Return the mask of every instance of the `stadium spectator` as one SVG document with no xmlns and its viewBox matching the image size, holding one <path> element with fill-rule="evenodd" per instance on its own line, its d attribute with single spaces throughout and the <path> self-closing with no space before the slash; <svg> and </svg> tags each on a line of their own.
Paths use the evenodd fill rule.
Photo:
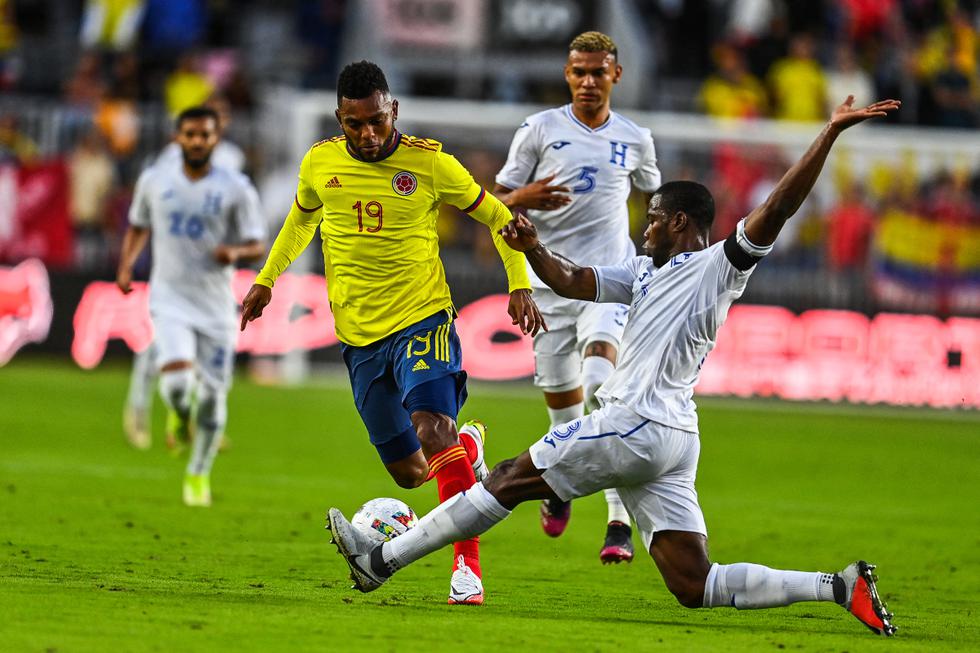
<svg viewBox="0 0 980 653">
<path fill-rule="evenodd" d="M 974 66 L 971 75 L 969 66 L 963 65 L 954 46 L 950 46 L 947 51 L 948 56 L 946 66 L 939 70 L 932 79 L 929 89 L 935 112 L 933 122 L 938 126 L 970 129 L 976 127 L 978 111 L 977 94 L 980 84 Z"/>
<path fill-rule="evenodd" d="M 146 0 L 146 12 L 143 30 L 144 41 L 143 45 L 157 56 L 174 55 L 200 45 L 206 33 L 208 13 L 205 0 Z"/>
<path fill-rule="evenodd" d="M 83 10 L 80 34 L 80 42 L 85 49 L 97 49 L 111 51 L 124 51 L 133 47 L 137 39 L 146 6 L 146 0 L 87 0 Z"/>
<path fill-rule="evenodd" d="M 765 89 L 761 82 L 749 72 L 742 53 L 730 44 L 720 44 L 714 48 L 713 56 L 716 66 L 716 72 L 707 78 L 702 85 L 698 97 L 699 104 L 708 115 L 719 118 L 751 118 L 765 115 L 768 108 L 768 101 Z"/>
<path fill-rule="evenodd" d="M 808 34 L 797 34 L 791 39 L 789 55 L 774 63 L 767 76 L 773 103 L 773 114 L 776 119 L 795 121 L 820 121 L 826 116 L 827 79 L 815 56 L 815 43 L 813 37 Z"/>
<path fill-rule="evenodd" d="M 136 99 L 124 94 L 125 88 L 114 86 L 104 98 L 100 99 L 96 107 L 93 122 L 106 140 L 110 150 L 122 165 L 135 152 L 139 139 L 140 121 Z"/>
<path fill-rule="evenodd" d="M 0 163 L 11 163 L 15 165 L 21 165 L 33 162 L 38 157 L 38 148 L 36 143 L 20 129 L 17 116 L 13 114 L 0 115 Z"/>
<path fill-rule="evenodd" d="M 857 180 L 846 180 L 841 183 L 840 196 L 837 202 L 826 215 L 827 232 L 826 247 L 826 259 L 831 270 L 850 270 L 862 268 L 865 264 L 875 221 L 875 213 L 865 200 L 866 192 L 862 185 Z"/>
<path fill-rule="evenodd" d="M 866 105 L 873 101 L 875 94 L 873 81 L 868 71 L 861 67 L 858 61 L 853 46 L 847 41 L 839 42 L 835 49 L 834 65 L 827 71 L 827 85 L 826 104 L 825 108 L 828 113 L 833 110 L 834 104 L 831 98 L 844 97 L 849 94 L 855 96 L 855 103 L 859 105 Z"/>
<path fill-rule="evenodd" d="M 93 129 L 84 135 L 68 158 L 68 168 L 70 191 L 70 209 L 75 238 L 75 266 L 84 271 L 100 271 L 108 265 L 109 260 L 106 233 L 108 226 L 108 203 L 114 188 L 116 177 L 114 164 L 98 131 Z"/>
<path fill-rule="evenodd" d="M 214 84 L 200 71 L 200 64 L 195 54 L 190 52 L 185 52 L 179 57 L 176 67 L 166 79 L 164 92 L 166 106 L 169 113 L 175 116 L 187 108 L 203 104 L 215 91 Z"/>
<path fill-rule="evenodd" d="M 8 91 L 14 87 L 20 75 L 21 62 L 18 51 L 19 35 L 14 14 L 13 0 L 0 0 L 0 90 Z"/>
</svg>

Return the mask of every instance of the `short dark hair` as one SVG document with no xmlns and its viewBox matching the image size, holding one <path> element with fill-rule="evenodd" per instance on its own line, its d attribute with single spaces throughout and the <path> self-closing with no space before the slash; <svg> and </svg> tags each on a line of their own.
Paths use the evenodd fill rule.
<svg viewBox="0 0 980 653">
<path fill-rule="evenodd" d="M 661 196 L 661 207 L 669 216 L 681 211 L 688 215 L 702 232 L 709 232 L 715 216 L 715 204 L 712 194 L 704 185 L 691 181 L 670 181 L 661 186 L 652 194 Z"/>
<path fill-rule="evenodd" d="M 384 96 L 390 93 L 388 83 L 381 68 L 372 62 L 363 60 L 346 65 L 339 75 L 337 86 L 337 101 L 339 107 L 343 98 L 354 99 L 363 99 L 369 97 L 379 90 Z"/>
<path fill-rule="evenodd" d="M 210 118 L 214 120 L 216 125 L 220 125 L 220 121 L 219 116 L 216 110 L 207 106 L 195 106 L 183 110 L 178 115 L 175 121 L 175 128 L 179 131 L 184 121 L 188 120 L 204 118 Z"/>
<path fill-rule="evenodd" d="M 596 31 L 587 31 L 576 36 L 569 44 L 569 51 L 592 52 L 607 52 L 618 60 L 618 53 L 617 48 L 613 40 L 606 34 Z"/>
</svg>

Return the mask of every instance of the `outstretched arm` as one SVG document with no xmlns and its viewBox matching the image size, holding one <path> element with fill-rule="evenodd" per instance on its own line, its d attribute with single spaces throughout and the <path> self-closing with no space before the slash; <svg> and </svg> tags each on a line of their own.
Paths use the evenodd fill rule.
<svg viewBox="0 0 980 653">
<path fill-rule="evenodd" d="M 763 247 L 773 244 L 786 221 L 796 212 L 812 188 L 822 169 L 828 154 L 838 136 L 847 128 L 871 118 L 882 117 L 897 109 L 902 104 L 895 100 L 886 100 L 874 103 L 862 109 L 852 108 L 854 97 L 849 95 L 845 102 L 835 109 L 830 120 L 803 156 L 781 179 L 765 202 L 747 216 L 745 224 L 745 236 L 756 246 Z"/>
<path fill-rule="evenodd" d="M 590 301 L 595 301 L 597 288 L 594 270 L 590 267 L 580 267 L 569 260 L 547 249 L 538 239 L 536 229 L 531 221 L 520 214 L 500 230 L 501 236 L 511 248 L 524 253 L 536 275 L 558 294 L 564 297 Z"/>
</svg>

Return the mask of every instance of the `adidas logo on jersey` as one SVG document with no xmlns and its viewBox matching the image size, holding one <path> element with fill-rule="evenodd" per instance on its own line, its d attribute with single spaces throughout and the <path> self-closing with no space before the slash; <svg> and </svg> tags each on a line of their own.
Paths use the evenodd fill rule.
<svg viewBox="0 0 980 653">
<path fill-rule="evenodd" d="M 340 188 L 343 186 L 337 176 L 335 176 L 325 184 L 325 188 Z"/>
<path fill-rule="evenodd" d="M 430 368 L 424 360 L 425 359 L 419 359 L 416 363 L 412 369 L 413 372 L 424 370 L 429 370 Z"/>
</svg>

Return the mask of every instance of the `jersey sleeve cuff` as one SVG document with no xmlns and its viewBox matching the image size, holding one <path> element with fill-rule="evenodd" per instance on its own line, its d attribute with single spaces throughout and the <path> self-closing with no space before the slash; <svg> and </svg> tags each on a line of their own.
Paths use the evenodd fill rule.
<svg viewBox="0 0 980 653">
<path fill-rule="evenodd" d="M 594 295 L 593 301 L 598 303 L 600 299 L 601 293 L 601 285 L 600 276 L 596 267 L 594 266 L 590 266 L 593 271 L 596 287 L 595 297 Z"/>
</svg>

